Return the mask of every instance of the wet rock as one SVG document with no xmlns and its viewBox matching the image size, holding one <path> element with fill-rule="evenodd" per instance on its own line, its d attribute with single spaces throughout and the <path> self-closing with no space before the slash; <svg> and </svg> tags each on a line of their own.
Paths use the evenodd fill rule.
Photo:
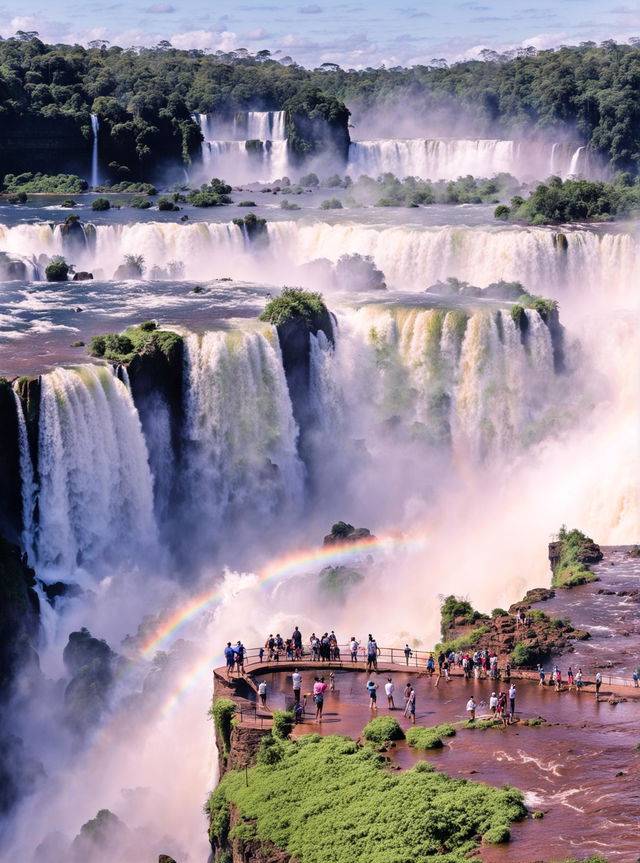
<svg viewBox="0 0 640 863">
<path fill-rule="evenodd" d="M 93 274 L 89 272 L 83 271 L 77 271 L 73 277 L 73 281 L 93 280 Z"/>
<path fill-rule="evenodd" d="M 616 591 L 612 591 L 614 590 L 600 588 L 600 589 L 597 590 L 597 594 L 600 595 L 616 595 Z"/>
<path fill-rule="evenodd" d="M 173 858 L 168 855 L 162 854 L 160 854 L 158 859 L 158 863 L 177 863 L 177 861 Z"/>
</svg>

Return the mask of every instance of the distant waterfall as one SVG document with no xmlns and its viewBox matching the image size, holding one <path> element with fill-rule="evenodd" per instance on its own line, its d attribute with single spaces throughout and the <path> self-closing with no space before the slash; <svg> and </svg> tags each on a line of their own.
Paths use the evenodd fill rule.
<svg viewBox="0 0 640 863">
<path fill-rule="evenodd" d="M 399 177 L 414 176 L 434 181 L 455 179 L 468 174 L 478 177 L 491 177 L 501 173 L 509 173 L 521 179 L 544 179 L 552 173 L 565 177 L 576 173 L 580 152 L 586 149 L 575 144 L 546 144 L 534 142 L 494 139 L 380 139 L 382 140 L 352 142 L 349 152 L 348 173 L 355 177 L 364 174 L 376 177 L 388 171 Z"/>
<path fill-rule="evenodd" d="M 99 121 L 97 115 L 91 113 L 91 124 L 93 137 L 92 150 L 91 179 L 91 186 L 95 187 L 99 185 L 99 174 L 98 169 L 99 147 L 98 137 L 99 129 Z"/>
<path fill-rule="evenodd" d="M 282 512 L 293 512 L 302 502 L 303 468 L 297 454 L 297 428 L 294 419 L 275 328 L 264 332 L 209 332 L 200 337 L 192 335 L 186 340 L 184 449 L 185 457 L 185 488 L 207 530 L 215 536 L 225 523 L 245 524 L 271 518 Z"/>
<path fill-rule="evenodd" d="M 216 175 L 232 183 L 255 182 L 269 182 L 285 175 L 288 170 L 288 148 L 286 132 L 286 111 L 269 111 L 265 112 L 238 112 L 231 121 L 213 114 L 198 114 L 194 118 L 199 124 L 203 136 L 202 151 L 202 164 L 198 170 L 208 179 Z"/>
<path fill-rule="evenodd" d="M 38 466 L 40 479 L 39 520 L 35 544 L 36 562 L 43 569 L 54 567 L 68 572 L 77 566 L 122 559 L 130 550 L 153 546 L 156 540 L 153 516 L 153 493 L 146 448 L 138 416 L 127 388 L 108 367 L 86 365 L 72 369 L 59 368 L 42 377 Z"/>
<path fill-rule="evenodd" d="M 34 478 L 34 472 L 30 450 L 26 423 L 21 400 L 15 390 L 13 391 L 18 425 L 18 439 L 20 459 L 20 469 L 22 500 L 22 539 L 23 547 L 27 554 L 30 562 L 33 562 L 34 551 L 33 546 L 34 513 L 36 496 L 36 490 Z"/>
</svg>

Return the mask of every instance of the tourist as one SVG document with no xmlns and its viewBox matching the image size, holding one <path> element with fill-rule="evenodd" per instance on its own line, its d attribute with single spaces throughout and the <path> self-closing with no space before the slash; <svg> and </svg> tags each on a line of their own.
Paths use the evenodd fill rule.
<svg viewBox="0 0 640 863">
<path fill-rule="evenodd" d="M 445 658 L 445 660 L 443 664 L 443 669 L 445 677 L 445 680 L 447 683 L 450 682 L 450 662 L 448 658 Z"/>
<path fill-rule="evenodd" d="M 427 660 L 427 672 L 431 678 L 435 670 L 435 660 L 433 654 L 431 654 Z"/>
<path fill-rule="evenodd" d="M 273 661 L 275 654 L 275 640 L 272 634 L 270 634 L 266 642 L 265 641 L 265 646 L 268 651 L 268 657 L 269 661 Z"/>
<path fill-rule="evenodd" d="M 316 633 L 312 633 L 310 640 L 311 655 L 313 661 L 317 661 L 319 658 L 319 641 L 315 634 Z"/>
<path fill-rule="evenodd" d="M 539 678 L 539 681 L 538 686 L 543 687 L 545 682 L 545 672 L 543 668 L 539 663 L 537 666 L 537 670 Z"/>
<path fill-rule="evenodd" d="M 373 711 L 377 711 L 377 693 L 378 685 L 375 681 L 370 679 L 367 683 L 366 686 L 370 698 L 369 705 L 369 709 Z"/>
<path fill-rule="evenodd" d="M 294 703 L 297 704 L 300 702 L 300 695 L 301 689 L 302 677 L 297 667 L 292 674 L 292 685 L 293 689 Z"/>
<path fill-rule="evenodd" d="M 512 683 L 509 689 L 508 695 L 509 699 L 509 723 L 515 722 L 515 715 L 516 693 L 516 687 L 514 683 Z"/>
<path fill-rule="evenodd" d="M 303 717 L 304 711 L 302 703 L 296 702 L 294 709 L 294 720 L 295 724 L 299 724 L 303 721 Z"/>
<path fill-rule="evenodd" d="M 300 658 L 302 649 L 302 635 L 298 627 L 299 626 L 295 626 L 291 638 L 293 644 L 293 648 L 296 658 Z"/>
<path fill-rule="evenodd" d="M 329 636 L 326 631 L 320 639 L 320 660 L 323 662 L 330 660 L 330 645 Z"/>
<path fill-rule="evenodd" d="M 598 670 L 595 677 L 595 694 L 596 700 L 599 700 L 599 694 L 602 683 L 602 675 Z"/>
<path fill-rule="evenodd" d="M 408 644 L 405 644 L 404 652 L 406 665 L 408 666 L 409 664 L 409 660 L 412 655 L 412 651 Z"/>
<path fill-rule="evenodd" d="M 567 673 L 568 689 L 570 691 L 572 691 L 574 683 L 574 676 L 572 668 L 570 666 Z"/>
<path fill-rule="evenodd" d="M 387 697 L 389 709 L 395 709 L 393 695 L 395 687 L 390 676 L 385 684 L 385 692 Z"/>
<path fill-rule="evenodd" d="M 414 688 L 410 687 L 409 695 L 405 709 L 405 717 L 408 710 L 409 717 L 412 724 L 415 724 L 416 708 L 416 694 Z"/>
<path fill-rule="evenodd" d="M 267 689 L 267 685 L 265 681 L 261 681 L 258 686 L 258 693 L 262 706 L 266 706 Z"/>
<path fill-rule="evenodd" d="M 412 688 L 410 682 L 407 682 L 403 692 L 403 696 L 405 705 L 403 715 L 408 716 L 408 703 Z"/>
<path fill-rule="evenodd" d="M 495 716 L 498 700 L 496 693 L 492 692 L 489 702 L 489 708 L 491 713 Z"/>
<path fill-rule="evenodd" d="M 496 717 L 501 719 L 503 726 L 507 727 L 507 715 L 506 713 L 507 697 L 506 693 L 500 691 L 498 698 L 498 702 L 496 710 Z"/>
<path fill-rule="evenodd" d="M 371 634 L 369 633 L 367 647 L 367 671 L 377 671 L 377 660 L 379 649 L 375 640 Z"/>
<path fill-rule="evenodd" d="M 229 678 L 233 670 L 235 662 L 235 654 L 230 642 L 228 642 L 224 650 L 225 659 L 226 663 L 226 667 L 227 677 Z"/>
<path fill-rule="evenodd" d="M 639 669 L 635 669 L 637 670 L 634 670 L 632 675 L 633 683 L 634 688 L 639 688 L 640 684 L 639 679 L 640 681 L 640 676 Z"/>
<path fill-rule="evenodd" d="M 577 692 L 580 693 L 583 685 L 583 678 L 582 669 L 578 669 L 578 670 L 575 676 L 575 680 L 576 684 Z"/>
<path fill-rule="evenodd" d="M 561 672 L 558 666 L 555 666 L 553 675 L 554 679 L 555 689 L 559 693 L 561 689 Z"/>
<path fill-rule="evenodd" d="M 244 657 L 245 649 L 241 642 L 242 641 L 238 641 L 234 649 L 235 659 L 236 664 L 238 672 L 244 673 Z"/>
<path fill-rule="evenodd" d="M 504 676 L 504 680 L 508 682 L 511 678 L 511 663 L 507 662 L 505 666 Z"/>
<path fill-rule="evenodd" d="M 443 674 L 442 673 L 442 668 L 445 658 L 445 654 L 441 651 L 438 656 L 438 667 L 439 675 Z"/>
<path fill-rule="evenodd" d="M 321 721 L 322 717 L 324 700 L 324 694 L 327 688 L 323 678 L 317 677 L 316 676 L 313 688 L 313 692 L 314 702 L 316 706 L 316 715 L 315 717 L 316 721 Z"/>
<path fill-rule="evenodd" d="M 352 636 L 350 642 L 349 648 L 350 652 L 351 662 L 356 662 L 358 653 L 359 643 L 354 636 Z"/>
<path fill-rule="evenodd" d="M 264 653 L 264 649 L 265 648 L 261 647 L 259 649 L 258 655 L 259 653 L 259 662 L 262 663 L 263 661 Z"/>
<path fill-rule="evenodd" d="M 475 721 L 475 715 L 476 707 L 477 705 L 472 695 L 467 703 L 466 708 L 469 717 L 468 721 L 471 722 Z"/>
</svg>

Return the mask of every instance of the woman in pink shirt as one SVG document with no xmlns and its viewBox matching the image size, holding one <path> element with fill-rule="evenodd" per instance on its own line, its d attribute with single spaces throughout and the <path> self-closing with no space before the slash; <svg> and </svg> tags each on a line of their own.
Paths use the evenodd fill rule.
<svg viewBox="0 0 640 863">
<path fill-rule="evenodd" d="M 324 678 L 316 677 L 313 688 L 313 696 L 316 707 L 316 715 L 315 717 L 316 721 L 321 721 L 322 717 L 324 698 L 324 694 L 327 688 L 327 684 L 324 682 Z"/>
</svg>

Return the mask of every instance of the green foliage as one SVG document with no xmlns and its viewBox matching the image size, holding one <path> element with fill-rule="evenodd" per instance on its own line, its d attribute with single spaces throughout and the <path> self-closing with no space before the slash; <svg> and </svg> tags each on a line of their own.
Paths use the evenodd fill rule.
<svg viewBox="0 0 640 863">
<path fill-rule="evenodd" d="M 280 202 L 280 208 L 286 210 L 300 210 L 301 208 L 297 203 L 291 202 L 285 199 Z"/>
<path fill-rule="evenodd" d="M 510 208 L 503 206 L 495 208 L 494 216 L 498 219 L 507 220 L 537 225 L 592 221 L 600 221 L 632 216 L 640 210 L 640 182 L 636 181 L 633 185 L 622 183 L 614 184 L 595 181 L 569 179 L 564 181 L 557 177 L 552 177 L 545 183 L 540 183 L 525 201 L 519 197 L 512 199 Z"/>
<path fill-rule="evenodd" d="M 159 198 L 157 205 L 159 211 L 166 211 L 170 212 L 179 210 L 175 203 L 167 198 Z"/>
<path fill-rule="evenodd" d="M 542 811 L 536 810 L 538 811 L 533 812 L 532 817 L 533 819 L 540 820 L 544 818 L 544 814 Z"/>
<path fill-rule="evenodd" d="M 375 179 L 365 175 L 360 176 L 350 187 L 348 202 L 353 205 L 373 205 L 379 207 L 413 207 L 438 204 L 492 203 L 512 194 L 520 188 L 518 181 L 509 174 L 500 174 L 490 179 L 474 177 L 470 175 L 450 181 L 435 181 L 410 177 L 401 180 L 389 172 Z"/>
<path fill-rule="evenodd" d="M 256 207 L 256 203 L 253 201 L 248 200 L 245 200 L 238 202 L 237 206 L 242 207 Z"/>
<path fill-rule="evenodd" d="M 414 726 L 407 731 L 406 737 L 409 745 L 417 749 L 426 750 L 442 748 L 444 744 L 442 738 L 447 737 L 455 736 L 456 731 L 453 725 L 449 724 L 442 724 L 437 726 L 431 727 Z"/>
<path fill-rule="evenodd" d="M 510 613 L 506 610 L 502 608 L 494 608 L 491 613 L 491 617 L 494 618 L 506 616 Z"/>
<path fill-rule="evenodd" d="M 357 570 L 344 566 L 339 565 L 337 566 L 328 566 L 322 569 L 320 573 L 319 578 L 321 589 L 331 596 L 337 599 L 344 599 L 351 588 L 364 581 L 364 575 Z"/>
<path fill-rule="evenodd" d="M 284 739 L 288 738 L 293 727 L 294 721 L 293 712 L 281 710 L 277 710 L 273 712 L 273 736 L 279 739 Z"/>
<path fill-rule="evenodd" d="M 546 725 L 546 720 L 541 717 L 530 717 L 524 721 L 523 725 L 530 727 L 537 727 L 541 726 Z"/>
<path fill-rule="evenodd" d="M 511 662 L 513 666 L 527 666 L 532 665 L 534 657 L 529 647 L 523 642 L 517 642 L 515 645 L 511 655 Z"/>
<path fill-rule="evenodd" d="M 496 825 L 492 827 L 482 835 L 482 840 L 483 844 L 501 844 L 509 841 L 510 837 L 510 831 L 507 825 L 502 824 L 500 825 Z"/>
<path fill-rule="evenodd" d="M 592 539 L 577 529 L 567 530 L 563 526 L 558 535 L 558 541 L 561 545 L 561 552 L 559 561 L 554 565 L 553 571 L 552 586 L 569 588 L 597 580 L 597 576 L 587 567 L 585 560 L 597 560 L 601 558 L 596 551 L 597 547 Z"/>
<path fill-rule="evenodd" d="M 464 618 L 465 622 L 472 623 L 479 619 L 485 619 L 488 617 L 476 611 L 469 602 L 453 595 L 449 595 L 444 600 L 441 606 L 441 632 L 444 638 L 453 624 L 455 618 Z"/>
<path fill-rule="evenodd" d="M 91 205 L 92 211 L 106 211 L 110 209 L 111 205 L 109 199 L 102 197 L 100 197 L 93 200 Z"/>
<path fill-rule="evenodd" d="M 301 289 L 285 287 L 280 295 L 270 300 L 260 316 L 260 320 L 273 324 L 277 326 L 296 318 L 301 318 L 311 327 L 319 318 L 327 313 L 327 308 L 320 293 L 305 291 Z"/>
<path fill-rule="evenodd" d="M 148 183 L 142 182 L 133 182 L 124 181 L 107 185 L 102 185 L 94 187 L 94 191 L 99 192 L 111 193 L 130 194 L 145 196 L 154 196 L 158 193 L 156 187 Z"/>
<path fill-rule="evenodd" d="M 140 325 L 128 328 L 122 334 L 112 333 L 95 336 L 89 342 L 88 355 L 120 363 L 129 363 L 135 355 L 156 348 L 169 358 L 177 345 L 182 341 L 182 336 L 174 332 L 157 329 L 155 322 L 146 322 Z"/>
<path fill-rule="evenodd" d="M 192 205 L 198 207 L 213 207 L 226 205 L 233 202 L 229 195 L 233 188 L 218 178 L 213 178 L 209 184 L 203 184 L 199 190 L 192 190 L 187 197 L 187 201 Z"/>
<path fill-rule="evenodd" d="M 222 697 L 214 699 L 209 715 L 213 718 L 216 731 L 222 740 L 225 753 L 229 752 L 232 725 L 233 716 L 236 710 L 236 704 L 230 699 Z"/>
<path fill-rule="evenodd" d="M 483 625 L 474 628 L 468 633 L 456 639 L 444 642 L 440 642 L 434 646 L 436 651 L 442 651 L 446 653 L 469 649 L 477 645 L 483 636 L 490 632 L 490 627 Z"/>
<path fill-rule="evenodd" d="M 266 238 L 267 228 L 267 223 L 266 219 L 257 216 L 253 213 L 249 213 L 243 218 L 236 218 L 232 220 L 235 225 L 240 228 L 251 241 L 261 238 Z"/>
<path fill-rule="evenodd" d="M 477 846 L 477 836 L 494 835 L 527 813 L 520 793 L 513 789 L 499 789 L 468 780 L 452 779 L 423 762 L 404 772 L 390 773 L 384 769 L 384 759 L 369 747 L 361 748 L 345 737 L 306 735 L 294 742 L 282 741 L 282 757 L 274 764 L 259 764 L 248 771 L 246 783 L 244 770 L 227 772 L 207 801 L 212 839 L 226 848 L 229 836 L 229 810 L 232 802 L 238 815 L 238 824 L 251 822 L 259 839 L 273 842 L 275 846 L 304 863 L 388 863 L 396 861 L 432 860 L 436 863 L 463 863 Z"/>
<path fill-rule="evenodd" d="M 363 737 L 368 741 L 374 743 L 382 744 L 388 741 L 404 739 L 405 735 L 397 720 L 389 715 L 382 717 L 375 717 L 365 726 L 362 732 Z"/>
<path fill-rule="evenodd" d="M 17 174 L 5 174 L 1 189 L 7 192 L 20 193 L 78 194 L 87 190 L 88 186 L 87 182 L 76 175 L 68 174 L 49 175 L 40 173 L 27 173 Z"/>
<path fill-rule="evenodd" d="M 319 180 L 318 175 L 312 172 L 302 176 L 299 181 L 299 185 L 306 187 L 314 187 L 314 188 L 319 186 Z"/>
<path fill-rule="evenodd" d="M 131 207 L 139 209 L 148 209 L 152 206 L 152 202 L 141 196 L 135 196 L 130 200 L 129 204 Z"/>
<path fill-rule="evenodd" d="M 48 282 L 59 282 L 66 281 L 68 278 L 70 267 L 63 258 L 57 258 L 53 259 L 46 267 L 45 272 L 45 277 Z"/>
<path fill-rule="evenodd" d="M 323 200 L 320 205 L 320 209 L 326 210 L 333 209 L 342 209 L 343 207 L 342 203 L 339 198 L 334 198 Z"/>
</svg>

